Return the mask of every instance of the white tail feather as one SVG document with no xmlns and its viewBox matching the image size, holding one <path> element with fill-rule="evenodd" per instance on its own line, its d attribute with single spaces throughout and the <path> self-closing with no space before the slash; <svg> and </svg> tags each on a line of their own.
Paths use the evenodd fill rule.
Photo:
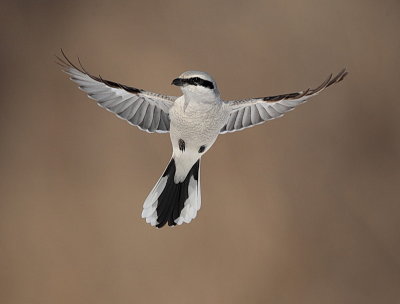
<svg viewBox="0 0 400 304">
<path fill-rule="evenodd" d="M 196 217 L 197 213 L 201 206 L 200 182 L 199 169 L 199 162 L 197 162 L 189 172 L 184 181 L 175 183 L 174 179 L 175 171 L 175 162 L 173 158 L 163 175 L 158 181 L 147 197 L 143 205 L 142 218 L 145 218 L 147 223 L 149 223 L 153 226 L 162 227 L 167 221 L 169 225 L 180 225 L 183 223 L 189 223 Z M 159 206 L 159 201 L 161 201 L 161 210 L 158 211 L 162 214 L 161 215 L 157 214 L 157 209 Z M 160 225 L 159 221 L 163 222 Z M 185 197 L 187 197 L 184 202 Z"/>
</svg>

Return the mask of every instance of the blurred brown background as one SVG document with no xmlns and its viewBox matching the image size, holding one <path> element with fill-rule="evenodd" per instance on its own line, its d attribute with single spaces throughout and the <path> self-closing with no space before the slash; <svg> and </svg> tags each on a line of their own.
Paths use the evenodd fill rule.
<svg viewBox="0 0 400 304">
<path fill-rule="evenodd" d="M 398 0 L 376 1 L 227 1 L 2 1 L 0 13 L 1 158 L 0 251 L 0 303 L 371 303 L 400 303 L 400 249 L 399 164 L 400 4 Z M 177 95 L 180 91 L 169 83 L 184 70 L 197 69 L 206 71 L 215 76 L 224 99 L 264 96 L 285 93 L 319 85 L 328 75 L 346 66 L 351 73 L 345 80 L 279 120 L 234 134 L 221 136 L 202 164 L 202 208 L 192 224 L 156 230 L 141 220 L 142 203 L 167 164 L 171 153 L 169 136 L 142 132 L 95 105 L 62 73 L 53 60 L 61 46 L 74 60 L 78 54 L 88 70 L 109 79 L 164 94 Z"/>
</svg>

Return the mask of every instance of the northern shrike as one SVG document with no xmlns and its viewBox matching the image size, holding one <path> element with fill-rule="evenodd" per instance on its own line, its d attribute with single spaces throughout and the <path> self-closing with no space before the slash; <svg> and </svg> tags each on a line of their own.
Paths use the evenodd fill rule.
<svg viewBox="0 0 400 304">
<path fill-rule="evenodd" d="M 216 140 L 219 134 L 237 131 L 263 123 L 281 116 L 333 84 L 340 82 L 348 74 L 344 68 L 336 77 L 331 76 L 316 89 L 309 89 L 299 92 L 266 97 L 227 101 L 222 100 L 216 83 L 210 75 L 204 72 L 196 71 L 187 71 L 172 81 L 173 85 L 180 87 L 183 95 L 179 97 L 161 95 L 132 87 L 91 75 L 82 66 L 78 67 L 71 62 L 62 51 L 63 59 L 59 58 L 59 63 L 74 82 L 102 107 L 114 113 L 119 117 L 147 132 L 170 133 L 173 151 L 171 159 L 166 169 L 144 202 L 142 216 L 151 225 L 160 228 L 167 224 L 173 226 L 191 222 L 196 216 L 201 204 L 200 179 L 200 159 L 209 150 Z"/>
</svg>

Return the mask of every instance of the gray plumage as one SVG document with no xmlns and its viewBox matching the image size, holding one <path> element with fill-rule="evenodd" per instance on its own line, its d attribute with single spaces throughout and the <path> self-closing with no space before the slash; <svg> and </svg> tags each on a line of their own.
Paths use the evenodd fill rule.
<svg viewBox="0 0 400 304">
<path fill-rule="evenodd" d="M 59 58 L 59 63 L 74 82 L 102 107 L 115 114 L 120 118 L 148 132 L 170 133 L 173 151 L 170 163 L 145 201 L 142 216 L 149 223 L 154 226 L 161 227 L 166 224 L 172 226 L 190 222 L 196 216 L 201 204 L 200 177 L 200 159 L 212 146 L 220 134 L 242 130 L 279 117 L 315 96 L 328 87 L 342 80 L 347 74 L 347 70 L 343 70 L 334 77 L 331 76 L 316 89 L 309 89 L 299 92 L 266 97 L 227 101 L 222 100 L 215 80 L 208 73 L 197 71 L 189 71 L 182 74 L 171 83 L 181 88 L 183 95 L 179 97 L 161 95 L 121 84 L 91 75 L 80 64 L 80 68 L 73 64 L 62 51 L 63 59 Z"/>
<path fill-rule="evenodd" d="M 87 73 L 83 67 L 79 68 L 72 63 L 63 53 L 64 59 L 58 58 L 60 64 L 65 72 L 71 76 L 70 79 L 77 83 L 80 89 L 87 93 L 89 98 L 93 99 L 102 107 L 115 114 L 120 118 L 135 126 L 145 131 L 163 133 L 168 132 L 170 127 L 169 110 L 177 97 L 162 95 L 145 91 L 106 80 L 100 77 L 97 77 Z"/>
</svg>

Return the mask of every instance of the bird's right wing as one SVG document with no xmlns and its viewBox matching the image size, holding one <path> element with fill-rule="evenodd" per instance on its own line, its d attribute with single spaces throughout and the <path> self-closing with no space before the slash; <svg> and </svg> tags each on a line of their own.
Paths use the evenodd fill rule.
<svg viewBox="0 0 400 304">
<path fill-rule="evenodd" d="M 61 50 L 64 59 L 57 57 L 59 61 L 58 63 L 63 67 L 63 71 L 70 75 L 70 79 L 79 85 L 79 88 L 87 93 L 90 98 L 96 100 L 98 105 L 112 112 L 129 123 L 145 131 L 162 133 L 169 132 L 170 125 L 169 110 L 177 97 L 161 95 L 103 79 L 104 78 L 94 76 L 88 73 L 83 67 L 79 68 L 72 63 Z"/>
<path fill-rule="evenodd" d="M 250 127 L 266 122 L 266 121 L 281 117 L 285 113 L 293 109 L 306 101 L 310 98 L 315 96 L 326 88 L 341 81 L 347 74 L 346 68 L 344 69 L 333 78 L 331 74 L 328 79 L 318 87 L 314 89 L 309 89 L 299 92 L 279 95 L 275 96 L 263 97 L 229 101 L 225 102 L 225 106 L 229 109 L 230 113 L 227 123 L 223 127 L 220 132 L 221 134 L 225 133 L 238 131 Z"/>
</svg>

